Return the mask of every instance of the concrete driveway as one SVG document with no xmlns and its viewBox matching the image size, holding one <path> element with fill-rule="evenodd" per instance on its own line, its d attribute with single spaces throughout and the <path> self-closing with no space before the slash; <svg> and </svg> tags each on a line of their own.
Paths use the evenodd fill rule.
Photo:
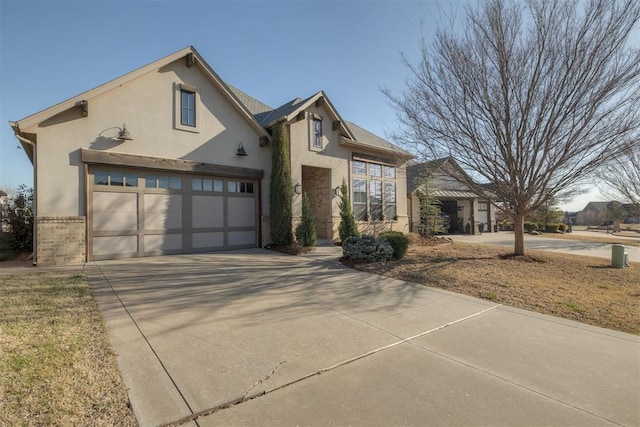
<svg viewBox="0 0 640 427">
<path fill-rule="evenodd" d="M 204 255 L 174 256 L 90 263 L 86 269 L 102 311 L 137 418 L 142 426 L 180 424 L 207 426 L 238 425 L 640 425 L 640 337 L 498 305 L 486 301 L 347 269 L 336 262 L 331 251 L 308 257 L 294 257 L 257 249 Z"/>
<path fill-rule="evenodd" d="M 606 243 L 598 243 L 574 240 L 568 240 L 539 236 L 525 234 L 525 249 L 532 249 L 557 252 L 569 254 L 602 258 L 611 259 L 612 253 L 612 244 Z M 481 235 L 448 235 L 455 241 L 503 246 L 514 248 L 514 232 L 504 231 L 496 233 L 484 233 Z M 619 241 L 618 244 L 625 245 L 625 250 L 629 255 L 629 262 L 640 262 L 640 247 L 627 245 L 632 241 L 638 242 L 640 239 L 627 237 L 618 237 L 614 235 L 603 235 L 602 233 L 588 232 L 574 232 L 574 234 L 592 237 L 607 237 Z"/>
</svg>

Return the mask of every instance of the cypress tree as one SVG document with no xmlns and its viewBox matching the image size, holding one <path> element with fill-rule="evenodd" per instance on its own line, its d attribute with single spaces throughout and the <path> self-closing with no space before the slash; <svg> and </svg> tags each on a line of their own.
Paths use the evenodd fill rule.
<svg viewBox="0 0 640 427">
<path fill-rule="evenodd" d="M 272 169 L 270 187 L 270 231 L 272 243 L 276 246 L 287 246 L 291 245 L 293 241 L 292 226 L 292 187 L 290 157 L 290 141 L 288 132 L 284 121 L 276 124 L 273 129 L 272 142 L 273 140 L 272 161 Z"/>
<path fill-rule="evenodd" d="M 357 237 L 360 235 L 352 212 L 349 194 L 349 190 L 344 179 L 343 180 L 340 189 L 340 198 L 339 202 L 340 216 L 341 219 L 339 227 L 339 236 L 341 241 L 344 242 L 349 237 L 353 236 Z"/>
<path fill-rule="evenodd" d="M 309 199 L 306 192 L 303 193 L 302 206 L 302 215 L 300 224 L 296 228 L 295 232 L 297 241 L 304 246 L 315 246 L 317 238 L 315 227 L 315 221 L 312 212 Z"/>
</svg>

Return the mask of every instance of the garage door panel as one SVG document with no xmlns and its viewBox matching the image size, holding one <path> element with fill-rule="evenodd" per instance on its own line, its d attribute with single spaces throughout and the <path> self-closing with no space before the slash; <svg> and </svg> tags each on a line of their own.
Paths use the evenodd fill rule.
<svg viewBox="0 0 640 427">
<path fill-rule="evenodd" d="M 138 213 L 137 194 L 123 193 L 95 192 L 93 199 L 93 230 L 107 231 L 122 230 L 134 230 L 138 228 Z"/>
<path fill-rule="evenodd" d="M 204 233 L 192 233 L 192 246 L 194 249 L 215 248 L 222 248 L 224 245 L 224 232 L 208 232 Z"/>
<path fill-rule="evenodd" d="M 182 250 L 183 247 L 182 242 L 182 234 L 162 234 L 158 235 L 144 235 L 144 246 L 145 252 L 152 252 L 177 251 Z"/>
<path fill-rule="evenodd" d="M 239 197 L 228 197 L 228 227 L 253 227 L 256 225 L 255 198 Z"/>
<path fill-rule="evenodd" d="M 144 194 L 144 228 L 147 230 L 178 229 L 182 228 L 182 196 L 175 194 Z"/>
<path fill-rule="evenodd" d="M 219 196 L 193 196 L 192 201 L 192 224 L 193 228 L 216 228 L 224 226 L 224 198 Z"/>
<path fill-rule="evenodd" d="M 110 236 L 108 237 L 93 237 L 93 255 L 97 256 L 114 255 L 121 256 L 124 254 L 130 254 L 134 255 L 138 249 L 138 236 Z"/>
<path fill-rule="evenodd" d="M 251 245 L 256 245 L 256 235 L 255 231 L 229 231 L 228 234 L 228 243 L 230 246 Z"/>
</svg>

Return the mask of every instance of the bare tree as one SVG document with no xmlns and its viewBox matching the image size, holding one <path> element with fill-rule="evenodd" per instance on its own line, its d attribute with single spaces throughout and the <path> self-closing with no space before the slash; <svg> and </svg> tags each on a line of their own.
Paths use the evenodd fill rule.
<svg viewBox="0 0 640 427">
<path fill-rule="evenodd" d="M 616 156 L 638 138 L 640 125 L 640 48 L 629 45 L 629 34 L 640 18 L 640 0 L 578 2 L 565 0 L 486 0 L 477 9 L 467 8 L 464 31 L 456 33 L 451 26 L 440 29 L 430 45 L 423 39 L 421 60 L 415 65 L 404 59 L 410 71 L 404 92 L 399 95 L 384 91 L 398 111 L 404 129 L 398 137 L 402 144 L 414 144 L 414 148 L 427 157 L 436 158 L 451 156 L 477 180 L 487 181 L 514 221 L 515 232 L 515 254 L 524 255 L 523 219 L 552 197 L 564 197 L 577 189 L 586 176 L 612 156 Z"/>
<path fill-rule="evenodd" d="M 608 197 L 633 204 L 635 208 L 636 212 L 640 213 L 640 142 L 637 142 L 618 156 L 614 156 L 598 173 L 598 180 L 601 191 Z"/>
</svg>

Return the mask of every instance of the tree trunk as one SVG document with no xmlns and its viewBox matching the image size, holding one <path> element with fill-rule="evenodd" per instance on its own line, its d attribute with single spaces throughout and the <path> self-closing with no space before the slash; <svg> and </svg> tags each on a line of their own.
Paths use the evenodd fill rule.
<svg viewBox="0 0 640 427">
<path fill-rule="evenodd" d="M 525 255 L 524 238 L 524 215 L 520 214 L 514 214 L 514 224 L 515 240 L 514 255 Z"/>
</svg>

